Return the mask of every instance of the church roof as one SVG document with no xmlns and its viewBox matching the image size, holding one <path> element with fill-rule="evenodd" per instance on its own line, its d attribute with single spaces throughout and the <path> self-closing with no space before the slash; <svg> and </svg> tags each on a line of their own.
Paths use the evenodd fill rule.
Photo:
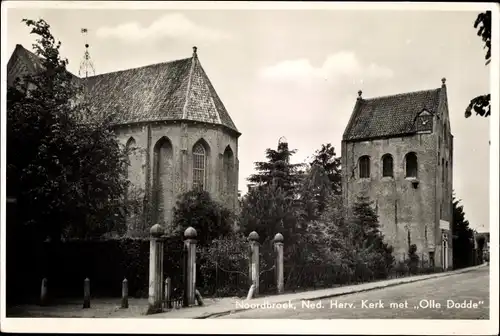
<svg viewBox="0 0 500 336">
<path fill-rule="evenodd" d="M 27 74 L 31 74 L 43 68 L 42 60 L 37 56 L 33 53 L 27 50 L 21 45 L 17 44 L 12 55 L 7 64 L 8 74 L 7 78 L 9 87 L 13 83 L 16 77 L 21 77 Z"/>
<path fill-rule="evenodd" d="M 103 74 L 80 79 L 86 87 L 91 109 L 96 113 L 116 113 L 116 124 L 124 124 L 138 122 L 174 120 L 187 120 L 221 125 L 239 133 L 236 127 L 200 63 L 194 47 L 193 56 L 189 58 Z M 18 44 L 11 60 L 17 52 L 31 68 L 40 59 L 35 55 Z M 23 50 L 17 50 L 19 46 Z"/>
<path fill-rule="evenodd" d="M 43 58 L 26 49 L 21 45 L 17 44 L 10 59 L 9 59 L 7 67 L 8 71 L 7 82 L 8 80 L 8 85 L 13 85 L 12 84 L 16 77 L 21 77 L 28 74 L 33 74 L 43 69 L 44 69 Z M 68 72 L 74 80 L 79 80 L 79 78 L 70 72 Z"/>
<path fill-rule="evenodd" d="M 346 128 L 342 139 L 346 141 L 359 140 L 365 140 L 374 138 L 398 136 L 416 133 L 415 117 L 424 110 L 434 114 L 437 110 L 439 104 L 442 87 L 437 89 L 419 91 L 366 99 L 359 97 L 352 113 L 351 118 Z"/>
</svg>

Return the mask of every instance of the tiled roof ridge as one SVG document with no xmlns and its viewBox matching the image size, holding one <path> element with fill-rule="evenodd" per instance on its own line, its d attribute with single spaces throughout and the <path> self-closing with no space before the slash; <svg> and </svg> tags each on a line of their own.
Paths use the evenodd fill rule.
<svg viewBox="0 0 500 336">
<path fill-rule="evenodd" d="M 93 107 L 103 111 L 113 109 L 121 110 L 117 125 L 138 122 L 169 120 L 188 120 L 221 125 L 235 132 L 239 132 L 204 70 L 196 54 L 197 47 L 193 47 L 193 56 L 125 69 L 103 73 L 82 78 L 69 72 L 75 80 L 86 87 L 89 95 L 93 95 Z M 38 61 L 36 55 L 17 43 L 15 53 L 29 68 Z"/>
<path fill-rule="evenodd" d="M 87 77 L 87 79 L 93 79 L 100 76 L 104 76 L 113 74 L 117 74 L 119 73 L 128 71 L 133 70 L 143 69 L 152 67 L 170 64 L 178 62 L 190 60 L 192 58 L 190 57 L 188 58 L 176 59 L 176 60 L 161 62 L 156 63 L 152 64 L 144 65 L 136 67 L 119 70 L 104 73 Z"/>
<path fill-rule="evenodd" d="M 417 94 L 429 92 L 433 92 L 441 90 L 441 88 L 436 88 L 434 89 L 427 89 L 414 91 L 406 92 L 395 94 L 386 95 L 382 96 L 378 96 L 370 98 L 362 98 L 361 101 L 370 101 L 374 100 L 392 98 L 396 98 L 401 96 L 405 96 L 415 94 Z"/>
<path fill-rule="evenodd" d="M 197 58 L 193 57 L 191 57 L 192 60 L 191 65 L 189 71 L 187 88 L 186 89 L 185 100 L 182 111 L 182 118 L 186 120 L 187 114 L 187 107 L 189 102 L 189 98 L 192 90 L 192 79 L 195 68 L 197 62 Z"/>
<path fill-rule="evenodd" d="M 103 76 L 107 75 L 114 74 L 131 70 L 135 70 L 145 68 L 163 65 L 182 61 L 186 61 L 192 58 L 193 57 L 189 57 L 187 58 L 182 58 L 169 61 L 161 62 L 134 67 L 120 70 L 112 71 L 96 75 L 86 77 L 88 79 L 95 78 L 99 76 Z M 21 44 L 16 44 L 16 47 L 20 47 L 21 49 L 42 61 L 44 60 L 44 58 L 31 51 L 26 48 Z M 80 76 L 74 75 L 77 77 L 81 79 L 85 79 L 85 77 L 78 77 Z"/>
<path fill-rule="evenodd" d="M 213 86 L 210 81 L 210 80 L 206 74 L 199 61 L 197 57 L 195 57 L 193 67 L 198 66 L 200 67 L 199 71 L 200 71 L 204 79 L 203 83 L 208 91 L 212 93 L 209 96 L 209 100 L 216 113 L 217 119 L 219 124 L 224 124 L 221 119 L 221 115 L 220 114 L 221 112 L 215 103 L 213 95 L 213 94 L 217 95 L 215 89 L 213 93 L 211 91 L 209 86 Z"/>
</svg>

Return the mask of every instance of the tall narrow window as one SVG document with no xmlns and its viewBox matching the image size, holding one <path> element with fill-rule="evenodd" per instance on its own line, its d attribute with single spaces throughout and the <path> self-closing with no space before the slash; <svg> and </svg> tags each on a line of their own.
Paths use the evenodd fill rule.
<svg viewBox="0 0 500 336">
<path fill-rule="evenodd" d="M 359 160 L 359 174 L 360 178 L 369 178 L 370 176 L 370 160 L 369 156 L 361 156 Z"/>
<path fill-rule="evenodd" d="M 172 188 L 174 179 L 173 170 L 173 148 L 169 139 L 164 136 L 158 140 L 154 147 L 153 162 L 153 181 L 152 192 L 154 197 L 153 202 L 154 206 L 153 219 L 156 222 L 161 222 L 169 219 L 173 201 L 173 188 Z"/>
<path fill-rule="evenodd" d="M 445 168 L 444 165 L 444 158 L 442 158 L 441 167 L 442 177 L 441 175 L 442 179 L 442 183 L 444 183 Z"/>
<path fill-rule="evenodd" d="M 206 160 L 206 151 L 204 147 L 201 143 L 197 143 L 193 148 L 193 189 L 198 190 L 204 190 L 205 186 Z"/>
<path fill-rule="evenodd" d="M 415 153 L 411 152 L 406 155 L 406 177 L 417 177 L 418 170 L 418 166 L 417 157 Z"/>
<path fill-rule="evenodd" d="M 126 178 L 130 178 L 133 173 L 133 166 L 132 168 L 134 152 L 136 146 L 136 142 L 134 138 L 132 136 L 127 142 L 126 147 L 127 157 L 128 155 L 127 160 L 128 167 L 126 173 Z"/>
<path fill-rule="evenodd" d="M 382 176 L 385 177 L 393 177 L 393 157 L 389 154 L 385 154 L 382 159 L 383 167 Z"/>
<path fill-rule="evenodd" d="M 234 156 L 230 146 L 228 145 L 225 150 L 223 156 L 223 167 L 222 188 L 221 192 L 227 193 L 231 193 L 233 190 L 233 184 L 234 162 Z"/>
</svg>

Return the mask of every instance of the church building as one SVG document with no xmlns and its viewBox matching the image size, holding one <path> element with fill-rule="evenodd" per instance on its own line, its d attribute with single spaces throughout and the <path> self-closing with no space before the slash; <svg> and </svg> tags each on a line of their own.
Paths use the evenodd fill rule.
<svg viewBox="0 0 500 336">
<path fill-rule="evenodd" d="M 233 210 L 237 208 L 238 190 L 238 139 L 241 134 L 236 127 L 200 63 L 195 46 L 192 56 L 183 59 L 82 78 L 75 77 L 84 86 L 91 111 L 104 114 L 115 114 L 115 130 L 118 140 L 130 150 L 128 178 L 132 185 L 126 197 L 139 201 L 141 210 L 128 219 L 128 230 L 133 234 L 147 231 L 153 223 L 160 223 L 168 227 L 172 224 L 173 208 L 180 195 L 192 189 L 205 190 L 216 200 Z M 8 84 L 12 84 L 15 78 L 41 69 L 40 58 L 20 45 L 17 45 L 8 63 Z M 149 223 L 145 214 L 149 211 L 153 217 Z"/>
<path fill-rule="evenodd" d="M 453 136 L 451 132 L 445 80 L 443 78 L 441 88 L 366 99 L 360 90 L 353 112 L 343 135 L 342 146 L 342 175 L 344 207 L 348 210 L 356 201 L 358 196 L 367 196 L 372 201 L 387 243 L 393 246 L 396 260 L 403 260 L 408 258 L 409 245 L 416 244 L 418 256 L 432 264 L 446 269 L 452 267 L 452 222 Z"/>
</svg>

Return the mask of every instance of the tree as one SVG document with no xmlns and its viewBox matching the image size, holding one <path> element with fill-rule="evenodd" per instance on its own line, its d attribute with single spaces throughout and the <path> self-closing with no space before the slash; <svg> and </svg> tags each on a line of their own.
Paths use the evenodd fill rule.
<svg viewBox="0 0 500 336">
<path fill-rule="evenodd" d="M 272 239 L 276 233 L 280 233 L 284 235 L 289 243 L 292 243 L 292 239 L 299 233 L 299 228 L 300 209 L 298 209 L 293 193 L 287 192 L 276 184 L 262 185 L 251 189 L 242 201 L 242 206 L 240 216 L 240 224 L 245 235 L 255 230 L 259 235 L 262 241 L 266 239 Z"/>
<path fill-rule="evenodd" d="M 304 173 L 301 169 L 303 165 L 291 163 L 291 158 L 297 150 L 290 150 L 286 141 L 279 140 L 277 150 L 267 149 L 266 154 L 267 161 L 255 163 L 256 174 L 251 175 L 248 179 L 254 185 L 242 201 L 241 208 L 240 223 L 246 235 L 254 230 L 260 235 L 261 239 L 272 238 L 278 232 L 282 233 L 290 243 L 298 232 L 304 220 L 308 218 L 308 213 L 304 207 L 307 199 L 302 189 Z"/>
<path fill-rule="evenodd" d="M 334 194 L 339 195 L 341 194 L 341 158 L 336 156 L 335 148 L 329 143 L 326 144 L 322 144 L 320 149 L 316 151 L 310 164 L 311 167 L 322 167 L 322 171 L 326 174 L 330 183 L 330 187 Z"/>
<path fill-rule="evenodd" d="M 315 263 L 336 263 L 346 259 L 346 252 L 351 248 L 347 243 L 350 232 L 346 228 L 343 222 L 342 213 L 343 215 L 341 196 L 330 194 L 325 202 L 327 205 L 323 212 L 318 219 L 309 222 L 304 232 L 301 236 L 300 243 L 298 250 L 303 254 L 307 255 L 308 262 Z"/>
<path fill-rule="evenodd" d="M 320 215 L 324 211 L 327 204 L 327 200 L 330 194 L 340 195 L 341 191 L 340 159 L 335 157 L 335 149 L 329 144 L 325 144 L 321 149 L 316 151 L 310 164 L 303 177 L 303 190 L 302 192 L 308 201 L 306 206 L 315 207 L 316 215 Z M 311 213 L 310 219 L 313 220 L 317 218 Z"/>
<path fill-rule="evenodd" d="M 248 179 L 248 181 L 258 186 L 263 185 L 269 185 L 273 182 L 277 187 L 281 187 L 286 192 L 293 191 L 299 183 L 302 175 L 301 169 L 303 165 L 301 164 L 292 164 L 290 161 L 291 157 L 296 153 L 296 150 L 290 150 L 287 142 L 279 140 L 277 151 L 269 148 L 266 151 L 266 157 L 269 161 L 261 162 L 255 162 L 255 168 L 258 173 L 251 175 Z"/>
<path fill-rule="evenodd" d="M 123 231 L 125 214 L 122 210 L 123 198 L 127 185 L 126 174 L 127 154 L 120 146 L 113 131 L 110 118 L 81 123 L 81 116 L 88 113 L 85 103 L 78 98 L 82 91 L 82 85 L 66 69 L 68 61 L 60 57 L 59 50 L 61 44 L 52 36 L 49 25 L 42 19 L 37 21 L 24 19 L 24 22 L 38 38 L 33 47 L 42 64 L 42 68 L 39 72 L 17 79 L 7 94 L 7 179 L 9 194 L 16 195 L 20 210 L 18 218 L 27 230 L 38 239 L 50 238 L 57 240 L 62 236 L 81 237 L 96 237 L 113 230 Z"/>
<path fill-rule="evenodd" d="M 182 239 L 185 229 L 191 226 L 195 228 L 197 232 L 197 239 L 201 245 L 206 245 L 215 239 L 229 235 L 233 230 L 233 215 L 231 211 L 212 199 L 209 193 L 205 191 L 192 190 L 185 193 L 180 196 L 174 209 L 173 224 L 171 234 L 178 235 Z"/>
<path fill-rule="evenodd" d="M 465 217 L 465 213 L 463 209 L 463 205 L 460 205 L 461 200 L 457 199 L 453 195 L 453 217 L 452 221 L 453 243 L 453 260 L 454 268 L 460 268 L 472 266 L 474 262 L 473 258 L 474 240 L 473 230 L 469 227 L 469 223 Z"/>
<path fill-rule="evenodd" d="M 372 207 L 372 203 L 368 197 L 360 195 L 354 204 L 348 218 L 344 223 L 347 240 L 347 244 L 353 256 L 354 261 L 363 272 L 371 272 L 371 277 L 378 278 L 385 278 L 391 269 L 395 259 L 392 255 L 393 248 L 384 242 L 383 234 L 380 230 L 380 226 L 377 215 Z M 364 276 L 358 272 L 359 276 Z"/>
<path fill-rule="evenodd" d="M 481 37 L 481 38 L 484 43 L 484 49 L 486 49 L 485 58 L 487 66 L 491 60 L 491 11 L 486 11 L 478 15 L 474 24 L 474 28 L 477 29 L 477 35 Z M 477 115 L 481 116 L 486 117 L 490 116 L 491 112 L 490 99 L 490 93 L 485 95 L 477 96 L 471 100 L 465 112 L 465 117 L 467 118 L 471 116 L 473 109 Z"/>
</svg>

